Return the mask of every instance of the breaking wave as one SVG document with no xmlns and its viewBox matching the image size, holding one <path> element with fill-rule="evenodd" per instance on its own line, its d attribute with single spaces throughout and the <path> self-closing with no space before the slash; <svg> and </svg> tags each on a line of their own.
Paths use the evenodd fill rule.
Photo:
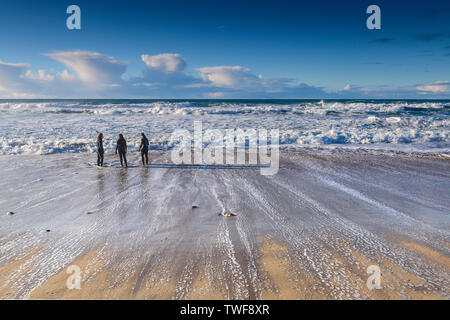
<svg viewBox="0 0 450 320">
<path fill-rule="evenodd" d="M 192 130 L 193 120 L 202 120 L 205 129 L 253 128 L 280 129 L 280 144 L 304 147 L 341 147 L 345 146 L 376 147 L 388 149 L 404 149 L 447 153 L 450 149 L 449 133 L 450 123 L 450 101 L 444 101 L 304 101 L 266 101 L 256 100 L 234 101 L 97 101 L 0 101 L 0 154 L 45 154 L 67 152 L 94 152 L 96 133 L 103 132 L 106 138 L 105 143 L 106 149 L 112 151 L 118 133 L 124 133 L 132 149 L 139 144 L 139 133 L 145 131 L 149 136 L 152 149 L 169 149 L 174 145 L 170 141 L 171 134 L 175 129 L 182 128 Z"/>
<path fill-rule="evenodd" d="M 133 103 L 115 104 L 89 104 L 54 102 L 25 103 L 16 103 L 10 102 L 0 103 L 0 113 L 7 114 L 80 114 L 103 115 L 124 115 L 141 114 L 164 115 L 197 115 L 218 114 L 229 115 L 274 113 L 278 114 L 319 115 L 326 116 L 378 114 L 379 115 L 423 114 L 444 113 L 450 115 L 450 103 L 426 102 L 419 103 L 403 102 L 379 103 L 351 102 L 322 102 L 296 103 L 284 105 L 265 103 L 212 103 L 174 102 Z"/>
</svg>

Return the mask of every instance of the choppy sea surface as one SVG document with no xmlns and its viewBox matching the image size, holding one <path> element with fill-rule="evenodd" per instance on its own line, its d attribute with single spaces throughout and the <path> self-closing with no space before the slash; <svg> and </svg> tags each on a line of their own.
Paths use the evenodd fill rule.
<svg viewBox="0 0 450 320">
<path fill-rule="evenodd" d="M 202 120 L 203 129 L 280 129 L 280 144 L 297 147 L 331 147 L 374 148 L 386 150 L 450 153 L 450 100 L 181 100 L 0 100 L 0 154 L 40 154 L 92 152 L 95 150 L 95 140 L 98 132 L 104 132 L 106 149 L 112 151 L 118 134 L 123 133 L 131 148 L 137 148 L 139 141 L 139 132 L 145 132 L 149 138 L 152 149 L 170 149 L 174 144 L 170 141 L 173 131 L 181 128 L 193 130 L 194 120 Z"/>
</svg>

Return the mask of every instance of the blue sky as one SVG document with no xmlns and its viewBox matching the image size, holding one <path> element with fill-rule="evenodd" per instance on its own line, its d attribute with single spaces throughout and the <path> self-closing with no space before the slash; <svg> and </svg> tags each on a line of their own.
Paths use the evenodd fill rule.
<svg viewBox="0 0 450 320">
<path fill-rule="evenodd" d="M 300 1 L 252 1 L 248 0 L 232 1 L 30 1 L 16 0 L 1 4 L 0 17 L 0 98 L 70 98 L 75 97 L 98 98 L 317 98 L 450 98 L 450 1 Z M 76 3 L 81 9 L 81 30 L 68 30 L 66 26 L 66 7 Z M 366 9 L 371 3 L 381 7 L 381 30 L 369 30 L 366 26 Z"/>
</svg>

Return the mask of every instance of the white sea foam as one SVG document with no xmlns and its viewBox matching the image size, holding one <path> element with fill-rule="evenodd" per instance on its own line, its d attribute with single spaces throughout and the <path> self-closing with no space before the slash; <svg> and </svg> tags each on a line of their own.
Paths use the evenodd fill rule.
<svg viewBox="0 0 450 320">
<path fill-rule="evenodd" d="M 303 102 L 291 103 L 233 102 L 163 101 L 138 103 L 134 102 L 120 103 L 116 102 L 56 101 L 35 101 L 17 102 L 6 101 L 0 103 L 0 154 L 46 154 L 66 152 L 94 152 L 96 133 L 104 132 L 106 151 L 112 151 L 118 133 L 123 133 L 132 149 L 139 144 L 139 133 L 143 131 L 147 133 L 154 149 L 164 149 L 173 147 L 169 142 L 171 133 L 178 128 L 192 130 L 193 120 L 202 120 L 204 129 L 255 128 L 280 129 L 280 144 L 309 147 L 356 146 L 368 147 L 379 146 L 390 149 L 404 149 L 447 153 L 450 149 L 449 131 L 450 125 L 450 102 L 403 102 L 399 101 L 383 103 L 379 102 Z"/>
</svg>

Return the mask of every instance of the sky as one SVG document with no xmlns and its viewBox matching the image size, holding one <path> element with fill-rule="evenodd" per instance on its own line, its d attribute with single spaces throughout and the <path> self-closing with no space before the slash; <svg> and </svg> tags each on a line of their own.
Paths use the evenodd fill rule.
<svg viewBox="0 0 450 320">
<path fill-rule="evenodd" d="M 16 0 L 2 2 L 0 13 L 0 98 L 304 98 L 354 98 L 445 99 L 450 97 L 450 0 L 415 1 L 411 0 L 382 1 L 376 0 L 310 1 L 222 0 L 196 1 L 192 0 L 174 1 L 123 1 L 85 0 L 31 1 Z M 71 5 L 78 5 L 81 11 L 81 29 L 68 30 L 66 8 Z M 370 5 L 377 5 L 381 11 L 381 29 L 368 30 L 366 22 L 370 15 L 365 12 Z"/>
</svg>

